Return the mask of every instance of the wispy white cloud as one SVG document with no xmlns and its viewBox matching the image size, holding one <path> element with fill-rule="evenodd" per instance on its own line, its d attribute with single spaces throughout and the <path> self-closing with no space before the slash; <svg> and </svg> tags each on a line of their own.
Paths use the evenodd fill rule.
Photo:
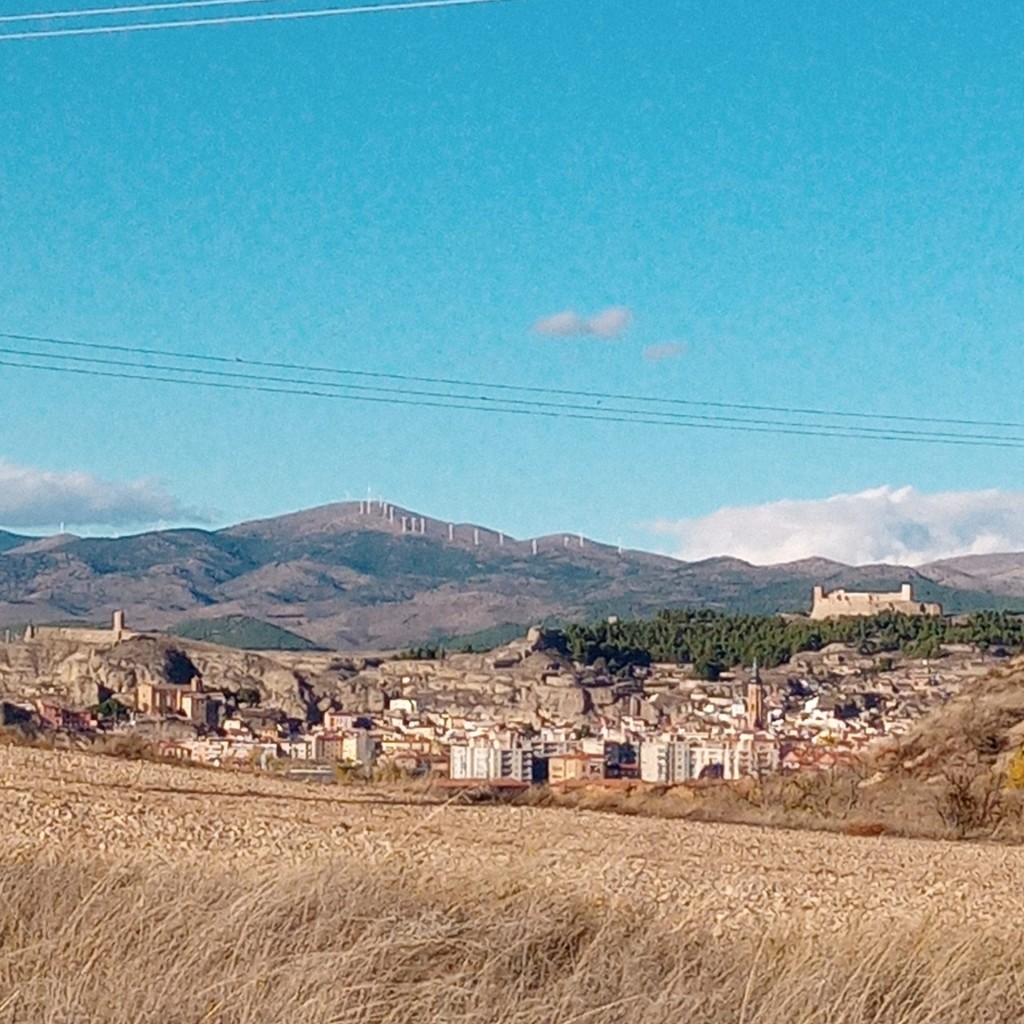
<svg viewBox="0 0 1024 1024">
<path fill-rule="evenodd" d="M 667 343 L 658 344 L 647 346 L 644 350 L 644 358 L 649 362 L 655 363 L 680 357 L 686 350 L 686 345 L 682 342 L 669 342 Z"/>
<path fill-rule="evenodd" d="M 557 313 L 540 319 L 533 326 L 534 332 L 545 335 L 558 337 L 589 336 L 610 339 L 621 336 L 628 328 L 632 320 L 632 312 L 626 307 L 610 307 L 590 317 L 586 317 L 570 310 Z"/>
<path fill-rule="evenodd" d="M 564 311 L 540 319 L 532 326 L 535 333 L 553 336 L 573 336 L 587 333 L 586 327 L 587 321 L 578 314 L 572 311 Z"/>
<path fill-rule="evenodd" d="M 602 311 L 588 320 L 587 325 L 589 332 L 600 337 L 607 338 L 618 337 L 628 329 L 632 320 L 632 314 L 630 310 L 624 307 L 612 307 Z"/>
<path fill-rule="evenodd" d="M 188 519 L 201 520 L 205 517 L 193 509 L 185 508 L 157 479 L 145 478 L 129 481 L 108 481 L 84 472 L 58 472 L 19 465 L 0 459 L 0 524 L 10 528 L 28 528 L 47 527 L 63 522 L 69 525 L 141 526 L 164 520 Z"/>
<path fill-rule="evenodd" d="M 945 492 L 924 495 L 911 486 L 884 486 L 851 494 L 839 494 L 820 500 L 784 500 L 755 506 L 722 508 L 704 517 L 657 521 L 650 526 L 655 533 L 674 538 L 674 554 L 687 561 L 728 554 L 756 564 L 771 564 L 818 556 L 853 564 L 884 562 L 915 565 L 947 557 L 1024 550 L 1024 493 L 996 490 Z"/>
</svg>

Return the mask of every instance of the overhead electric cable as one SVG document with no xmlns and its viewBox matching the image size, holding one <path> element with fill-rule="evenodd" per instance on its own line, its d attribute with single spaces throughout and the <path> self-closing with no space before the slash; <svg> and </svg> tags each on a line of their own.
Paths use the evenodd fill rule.
<svg viewBox="0 0 1024 1024">
<path fill-rule="evenodd" d="M 7 23 L 79 19 L 85 18 L 154 12 L 159 11 L 260 4 L 267 6 L 284 2 L 284 0 L 179 0 L 179 2 L 168 2 L 70 10 L 0 15 L 0 24 Z"/>
<path fill-rule="evenodd" d="M 824 426 L 779 424 L 768 426 L 739 422 L 721 423 L 705 417 L 654 418 L 667 415 L 657 413 L 633 414 L 620 410 L 595 410 L 587 412 L 548 406 L 537 408 L 498 404 L 481 399 L 457 400 L 452 396 L 409 397 L 404 395 L 352 394 L 320 390 L 324 385 L 309 387 L 285 387 L 253 382 L 238 383 L 222 380 L 196 380 L 180 375 L 197 371 L 184 368 L 179 371 L 160 368 L 158 373 L 130 373 L 123 371 L 15 361 L 0 358 L 0 365 L 14 368 L 31 369 L 84 376 L 147 382 L 159 382 L 227 390 L 340 399 L 390 405 L 504 413 L 630 425 L 649 425 L 828 438 L 877 440 L 1024 450 L 1024 437 L 989 440 L 968 436 L 958 437 L 875 435 L 852 432 L 859 428 L 832 429 Z M 164 376 L 168 371 L 179 376 Z"/>
<path fill-rule="evenodd" d="M 10 332 L 0 332 L 0 339 L 30 342 L 72 349 L 115 352 L 139 356 L 168 358 L 232 366 L 242 366 L 444 386 L 477 387 L 498 391 L 584 399 L 626 401 L 659 405 L 721 409 L 764 413 L 857 419 L 985 428 L 1024 429 L 1024 422 L 987 420 L 831 409 L 661 397 L 602 391 L 568 389 L 454 378 L 355 369 L 184 352 L 165 349 L 82 341 Z"/>
<path fill-rule="evenodd" d="M 950 432 L 875 427 L 793 423 L 770 419 L 623 408 L 599 408 L 594 405 L 562 402 L 556 403 L 537 399 L 499 398 L 484 394 L 451 393 L 376 385 L 333 383 L 305 378 L 294 378 L 234 371 L 178 367 L 88 356 L 59 355 L 43 357 L 52 360 L 63 360 L 80 364 L 176 373 L 188 373 L 221 379 L 322 388 L 326 387 L 343 392 L 373 392 L 381 395 L 488 403 L 495 410 L 507 411 L 505 405 L 537 410 L 570 411 L 658 417 L 658 422 L 677 422 L 692 425 L 704 423 L 739 424 L 762 427 L 793 426 L 808 427 L 816 430 L 830 428 L 844 431 L 843 437 L 883 437 L 890 439 L 962 440 L 966 437 L 973 441 L 1024 442 L 1024 437 L 983 434 L 966 435 Z M 8 347 L 0 347 L 0 354 L 38 359 L 39 353 Z M 484 390 L 489 385 L 478 385 Z"/>
<path fill-rule="evenodd" d="M 513 0 L 398 0 L 398 2 L 356 6 L 296 10 L 243 15 L 225 15 L 217 17 L 148 22 L 139 21 L 108 25 L 31 30 L 0 34 L 0 41 L 7 41 L 86 36 L 155 31 L 220 25 L 298 20 L 303 19 L 341 17 L 352 15 L 397 12 L 416 10 L 488 5 L 513 2 Z"/>
</svg>

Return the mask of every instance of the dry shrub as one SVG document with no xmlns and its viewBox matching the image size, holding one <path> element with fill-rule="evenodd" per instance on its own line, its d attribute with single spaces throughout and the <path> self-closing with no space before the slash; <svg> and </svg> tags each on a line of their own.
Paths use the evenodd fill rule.
<svg viewBox="0 0 1024 1024">
<path fill-rule="evenodd" d="M 0 727 L 0 746 L 31 747 L 41 749 L 54 749 L 54 734 L 50 733 L 31 723 L 20 724 L 20 725 Z"/>
<path fill-rule="evenodd" d="M 887 829 L 884 823 L 876 821 L 854 821 L 845 824 L 842 830 L 843 834 L 858 837 L 876 837 L 886 834 Z"/>
<path fill-rule="evenodd" d="M 166 760 L 155 745 L 136 733 L 126 732 L 122 733 L 101 734 L 92 742 L 92 751 L 107 756 L 121 758 L 127 760 L 140 760 L 157 761 Z"/>
<path fill-rule="evenodd" d="M 1024 790 L 1024 749 L 1018 749 L 1009 760 L 1006 769 L 1006 784 L 1008 789 L 1013 790 Z"/>
<path fill-rule="evenodd" d="M 979 833 L 992 834 L 999 824 L 1002 816 L 1002 798 L 999 775 L 984 764 L 972 763 L 948 764 L 943 771 L 937 799 L 937 806 L 940 816 L 954 838 L 963 839 Z"/>
<path fill-rule="evenodd" d="M 138 733 L 128 732 L 119 732 L 88 734 L 72 734 L 30 725 L 0 728 L 0 746 L 25 747 L 43 750 L 86 750 L 101 755 L 133 761 L 167 762 L 173 760 L 164 756 L 153 742 Z"/>
<path fill-rule="evenodd" d="M 713 927 L 699 905 L 664 920 L 650 906 L 599 906 L 563 886 L 522 872 L 434 876 L 392 864 L 320 863 L 284 870 L 270 864 L 234 875 L 200 866 L 174 871 L 157 862 L 106 868 L 83 860 L 51 864 L 0 863 L 0 1022 L 104 1021 L 108 1024 L 278 1024 L 381 1024 L 479 1022 L 483 1024 L 612 1024 L 631 1019 L 653 1024 L 741 1022 L 745 1024 L 958 1024 L 1016 1022 L 1022 1009 L 1017 979 L 1024 968 L 1024 946 L 1012 922 L 998 933 L 976 926 L 951 934 L 926 923 L 876 931 L 855 922 L 828 935 L 804 931 L 797 922 L 721 932 Z"/>
<path fill-rule="evenodd" d="M 1024 791 L 1000 790 L 1001 775 L 986 762 L 976 758 L 972 763 L 960 761 L 930 780 L 917 773 L 895 768 L 871 780 L 866 764 L 845 765 L 819 771 L 772 775 L 735 781 L 712 781 L 675 785 L 640 784 L 623 789 L 533 787 L 514 798 L 522 806 L 570 808 L 633 816 L 820 830 L 857 835 L 894 835 L 923 838 L 996 838 L 1009 842 L 1024 842 Z"/>
<path fill-rule="evenodd" d="M 791 812 L 801 812 L 823 821 L 844 822 L 857 807 L 861 796 L 861 784 L 866 774 L 861 766 L 845 766 L 818 771 L 807 771 L 781 778 L 778 798 L 784 810 Z"/>
<path fill-rule="evenodd" d="M 573 786 L 534 786 L 514 796 L 514 802 L 520 806 L 569 808 L 631 816 L 667 818 L 688 818 L 699 814 L 699 799 L 694 787 L 683 784 L 676 785 L 640 783 L 610 786 L 595 783 Z"/>
<path fill-rule="evenodd" d="M 925 764 L 934 765 L 964 760 L 993 764 L 1005 748 L 1009 731 L 1024 720 L 1024 692 L 1017 679 L 994 673 L 946 705 L 936 709 L 917 723 L 912 733 L 900 745 L 900 756 L 903 761 L 921 759 Z"/>
</svg>

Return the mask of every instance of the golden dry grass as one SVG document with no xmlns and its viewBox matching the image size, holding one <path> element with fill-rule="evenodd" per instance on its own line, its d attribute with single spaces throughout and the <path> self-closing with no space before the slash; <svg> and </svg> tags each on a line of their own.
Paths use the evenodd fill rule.
<svg viewBox="0 0 1024 1024">
<path fill-rule="evenodd" d="M 428 805 L 383 791 L 295 785 L 279 780 L 20 748 L 0 749 L 0 798 L 4 824 L 0 850 L 0 1022 L 105 1022 L 112 1024 L 480 1022 L 610 1024 L 626 1021 L 772 1024 L 957 1024 L 1024 1020 L 1024 947 L 1017 882 L 1024 872 L 1024 851 L 1014 847 L 869 838 L 607 815 L 553 808 Z"/>
</svg>

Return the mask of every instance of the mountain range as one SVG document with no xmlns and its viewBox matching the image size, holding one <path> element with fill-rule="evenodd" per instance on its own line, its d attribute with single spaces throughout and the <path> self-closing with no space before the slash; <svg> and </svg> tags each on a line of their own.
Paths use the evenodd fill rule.
<svg viewBox="0 0 1024 1024">
<path fill-rule="evenodd" d="M 32 622 L 105 622 L 116 607 L 125 609 L 132 628 L 185 632 L 200 639 L 253 619 L 269 625 L 259 646 L 272 646 L 290 636 L 336 649 L 385 649 L 443 639 L 448 642 L 499 641 L 537 622 L 552 622 L 609 615 L 645 615 L 666 607 L 704 607 L 759 613 L 807 611 L 812 587 L 889 590 L 909 581 L 922 601 L 940 601 L 949 613 L 988 608 L 1024 608 L 1024 552 L 951 558 L 915 568 L 883 564 L 854 567 L 819 558 L 762 567 L 725 556 L 691 563 L 643 551 L 623 550 L 569 533 L 519 540 L 479 525 L 446 523 L 397 506 L 344 502 L 218 530 L 172 529 L 116 538 L 85 538 L 64 534 L 38 539 L 0 531 L 0 628 Z"/>
</svg>

